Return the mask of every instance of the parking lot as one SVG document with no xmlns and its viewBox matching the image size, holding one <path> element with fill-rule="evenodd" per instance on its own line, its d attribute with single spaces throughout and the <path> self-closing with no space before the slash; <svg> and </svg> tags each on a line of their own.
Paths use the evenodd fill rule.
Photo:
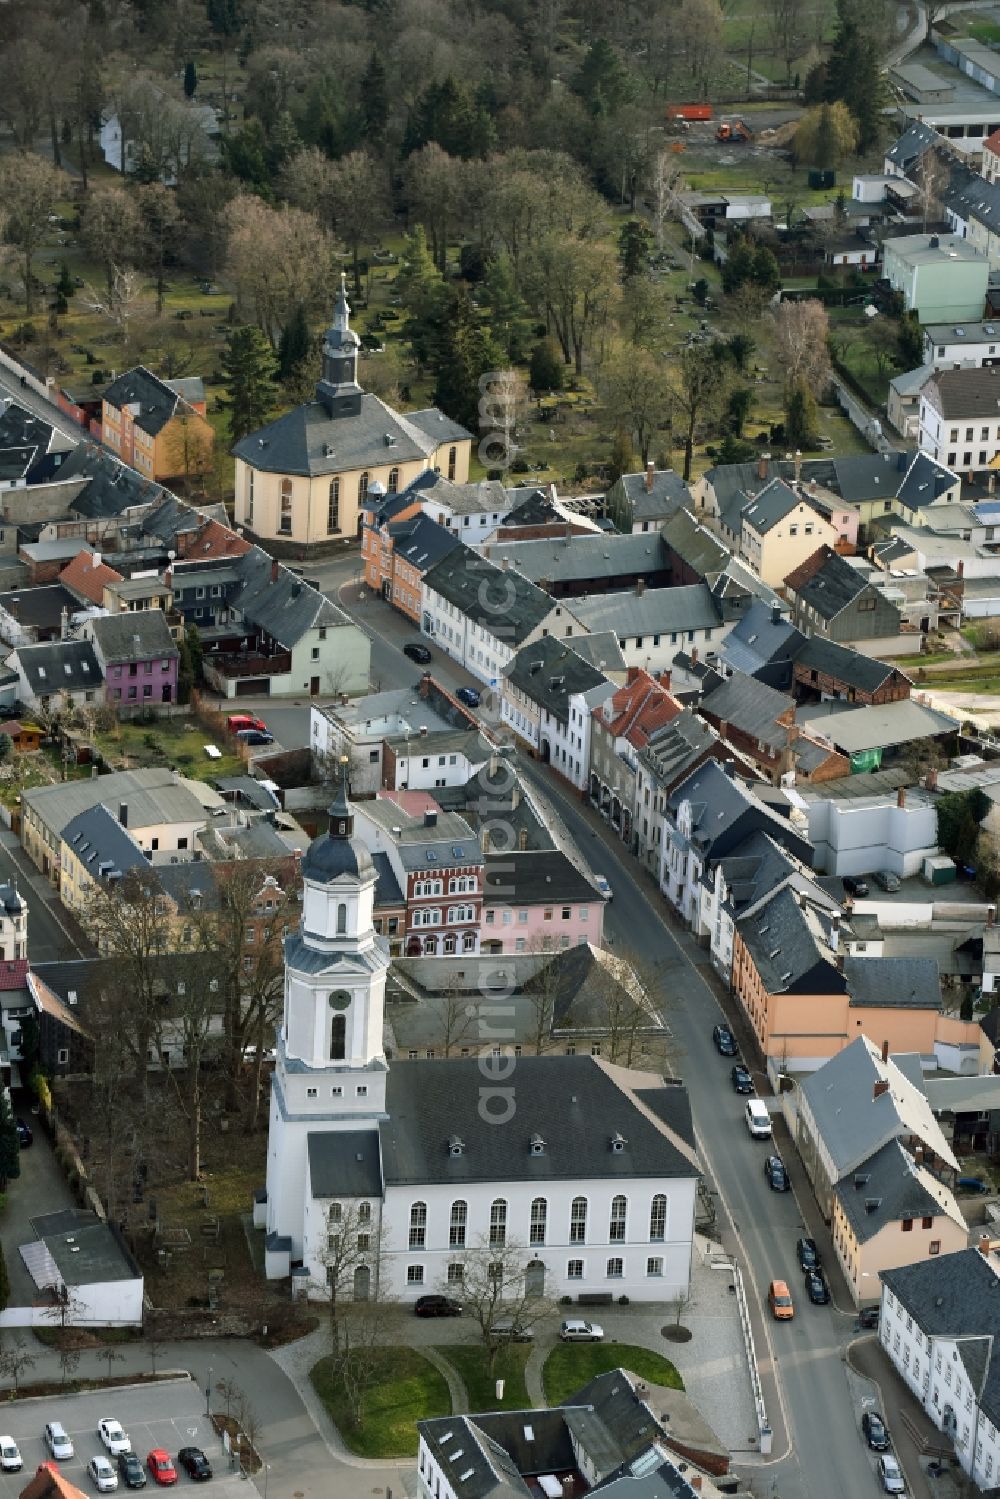
<svg viewBox="0 0 1000 1499">
<path fill-rule="evenodd" d="M 144 1465 L 148 1451 L 161 1446 L 175 1459 L 180 1448 L 192 1445 L 202 1447 L 215 1472 L 211 1484 L 213 1499 L 247 1499 L 248 1488 L 231 1465 L 206 1416 L 204 1396 L 198 1385 L 186 1379 L 141 1387 L 78 1395 L 70 1394 L 12 1402 L 0 1414 L 0 1428 L 17 1442 L 25 1465 L 20 1473 L 0 1473 L 0 1499 L 16 1499 L 41 1462 L 51 1460 L 42 1435 L 46 1421 L 61 1420 L 75 1447 L 75 1458 L 58 1464 L 67 1479 L 89 1495 L 97 1492 L 85 1468 L 92 1455 L 107 1454 L 97 1435 L 97 1422 L 106 1415 L 118 1418 L 131 1440 L 132 1448 Z M 195 1486 L 183 1469 L 178 1469 L 178 1488 Z M 150 1477 L 146 1492 L 152 1492 L 157 1487 Z M 129 1492 L 120 1484 L 119 1493 Z"/>
</svg>

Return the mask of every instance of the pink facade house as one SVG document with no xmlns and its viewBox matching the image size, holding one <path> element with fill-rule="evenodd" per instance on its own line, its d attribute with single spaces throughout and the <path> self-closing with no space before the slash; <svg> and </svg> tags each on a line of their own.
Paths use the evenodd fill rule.
<svg viewBox="0 0 1000 1499">
<path fill-rule="evenodd" d="M 179 652 L 161 610 L 143 610 L 89 619 L 84 628 L 87 636 L 92 640 L 95 652 L 105 676 L 106 699 L 124 710 L 145 705 L 150 706 L 177 701 Z"/>
<path fill-rule="evenodd" d="M 587 943 L 599 948 L 603 945 L 603 917 L 605 897 L 580 867 L 558 848 L 487 852 L 484 903 L 481 950 L 492 954 L 555 951 Z"/>
</svg>

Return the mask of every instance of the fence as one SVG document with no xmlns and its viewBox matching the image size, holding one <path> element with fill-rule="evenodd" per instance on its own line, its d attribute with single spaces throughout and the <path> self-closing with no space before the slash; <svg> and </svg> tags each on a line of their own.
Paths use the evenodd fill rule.
<svg viewBox="0 0 1000 1499">
<path fill-rule="evenodd" d="M 773 1432 L 768 1420 L 756 1353 L 749 1308 L 742 1276 L 738 1265 L 731 1259 L 711 1260 L 712 1268 L 723 1270 L 732 1276 L 746 1352 L 751 1388 L 758 1428 L 758 1449 L 762 1455 L 768 1455 L 771 1450 Z"/>
<path fill-rule="evenodd" d="M 4 345 L 0 343 L 0 366 L 17 377 L 20 382 L 45 399 L 50 399 L 50 391 L 49 382 L 46 377 L 29 365 L 20 360 Z"/>
</svg>

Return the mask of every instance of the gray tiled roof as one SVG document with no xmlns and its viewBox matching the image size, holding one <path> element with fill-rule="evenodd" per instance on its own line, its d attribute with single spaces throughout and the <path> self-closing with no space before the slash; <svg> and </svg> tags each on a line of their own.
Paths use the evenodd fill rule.
<svg viewBox="0 0 1000 1499">
<path fill-rule="evenodd" d="M 703 578 L 712 581 L 724 568 L 731 554 L 721 540 L 699 523 L 690 509 L 682 508 L 661 528 L 661 536 L 666 545 Z"/>
<path fill-rule="evenodd" d="M 795 655 L 797 663 L 832 677 L 838 681 L 863 692 L 874 692 L 883 686 L 897 668 L 890 664 L 817 636 L 805 638 Z"/>
<path fill-rule="evenodd" d="M 663 787 L 671 790 L 720 740 L 714 728 L 703 722 L 689 707 L 653 735 L 640 757 Z"/>
<path fill-rule="evenodd" d="M 459 867 L 482 864 L 482 852 L 477 839 L 465 818 L 454 812 L 438 812 L 435 824 L 426 825 L 422 816 L 409 814 L 389 798 L 378 798 L 358 805 L 355 810 L 359 820 L 369 819 L 397 846 L 400 859 L 406 869 L 413 870 Z M 363 826 L 356 835 L 365 839 Z"/>
<path fill-rule="evenodd" d="M 1000 370 L 995 366 L 990 366 L 939 370 L 932 375 L 923 390 L 923 399 L 946 420 L 996 420 L 1000 393 Z"/>
<path fill-rule="evenodd" d="M 788 845 L 804 862 L 811 858 L 811 849 L 805 839 L 794 831 L 785 819 L 772 812 L 747 784 L 713 759 L 706 761 L 671 790 L 666 807 L 674 817 L 683 800 L 690 803 L 692 816 L 691 841 L 708 861 L 730 852 L 755 827 L 766 829 L 779 841 Z M 675 727 L 684 715 L 679 715 L 667 729 Z"/>
<path fill-rule="evenodd" d="M 63 830 L 63 838 L 94 878 L 103 881 L 112 877 L 123 877 L 131 870 L 139 868 L 149 871 L 149 862 L 136 842 L 107 806 L 100 804 L 82 811 L 70 820 Z"/>
<path fill-rule="evenodd" d="M 892 1292 L 927 1337 L 968 1340 L 978 1352 L 969 1351 L 967 1367 L 980 1370 L 988 1357 L 989 1365 L 979 1398 L 983 1411 L 995 1425 L 1000 1425 L 1000 1357 L 992 1354 L 1000 1341 L 1000 1287 L 995 1256 L 985 1259 L 978 1249 L 969 1249 L 880 1271 L 882 1284 Z M 959 1349 L 968 1349 L 970 1344 L 962 1342 Z"/>
<path fill-rule="evenodd" d="M 667 569 L 668 563 L 660 535 L 652 532 L 620 535 L 577 536 L 491 543 L 486 552 L 491 561 L 502 567 L 504 559 L 525 576 L 538 584 L 579 582 L 625 576 L 637 578 Z"/>
<path fill-rule="evenodd" d="M 504 670 L 503 676 L 531 701 L 538 704 L 563 723 L 568 722 L 570 698 L 608 685 L 604 674 L 579 656 L 574 648 L 574 642 L 562 640 L 552 636 L 546 636 L 521 648 Z"/>
<path fill-rule="evenodd" d="M 230 607 L 241 610 L 246 620 L 264 630 L 285 649 L 291 649 L 311 628 L 349 624 L 349 618 L 343 610 L 283 565 L 279 567 L 274 578 L 272 560 L 260 547 L 255 547 L 238 559 L 238 570 L 243 581 L 240 591 L 229 599 Z"/>
<path fill-rule="evenodd" d="M 429 469 L 415 476 L 403 492 L 407 496 L 438 504 L 457 515 L 473 514 L 496 515 L 498 523 L 510 504 L 509 494 L 500 481 L 488 479 L 461 484 L 448 479 L 436 470 Z"/>
<path fill-rule="evenodd" d="M 56 583 L 0 593 L 0 606 L 22 625 L 44 629 L 59 627 L 63 608 L 72 614 L 81 607 L 78 601 L 62 584 Z"/>
<path fill-rule="evenodd" d="M 423 573 L 427 571 L 460 544 L 460 538 L 451 530 L 424 514 L 408 520 L 390 523 L 388 530 L 393 539 L 394 554 Z"/>
<path fill-rule="evenodd" d="M 509 852 L 487 855 L 484 882 L 484 904 L 490 906 L 498 904 L 541 905 L 582 902 L 597 905 L 605 899 L 586 874 L 560 848 L 529 848 L 525 850 L 514 848 Z"/>
<path fill-rule="evenodd" d="M 789 731 L 777 722 L 780 715 L 796 708 L 794 699 L 741 672 L 736 672 L 701 701 L 700 711 L 705 715 L 731 725 L 776 750 L 786 746 L 789 741 Z"/>
<path fill-rule="evenodd" d="M 88 625 L 97 648 L 106 662 L 114 663 L 135 662 L 178 658 L 179 650 L 172 638 L 162 610 L 138 610 L 94 618 Z"/>
<path fill-rule="evenodd" d="M 631 505 L 634 521 L 661 519 L 668 517 L 680 506 L 690 505 L 691 497 L 689 487 L 673 469 L 653 471 L 651 488 L 647 488 L 647 477 L 645 472 L 622 475 L 619 481 Z"/>
<path fill-rule="evenodd" d="M 835 1188 L 835 1194 L 858 1240 L 865 1243 L 888 1225 L 907 1219 L 941 1216 L 947 1204 L 933 1195 L 916 1171 L 912 1158 L 894 1138 L 843 1177 Z"/>
<path fill-rule="evenodd" d="M 819 615 L 828 620 L 835 618 L 854 600 L 872 586 L 864 575 L 837 553 L 827 547 L 827 555 L 821 565 L 797 590 L 797 596 L 803 603 L 816 610 Z"/>
<path fill-rule="evenodd" d="M 730 631 L 720 649 L 720 654 L 728 666 L 751 675 L 765 666 L 795 658 L 804 638 L 780 609 L 769 606 L 762 600 L 755 599 Z"/>
<path fill-rule="evenodd" d="M 383 1189 L 379 1152 L 379 1138 L 377 1129 L 308 1133 L 307 1144 L 310 1188 L 315 1198 L 350 1197 L 381 1198 Z"/>
<path fill-rule="evenodd" d="M 665 588 L 648 588 L 641 594 L 631 591 L 591 595 L 570 601 L 574 614 L 589 631 L 612 630 L 620 641 L 639 636 L 701 630 L 718 626 L 722 616 L 705 582 L 686 586 Z"/>
<path fill-rule="evenodd" d="M 743 524 L 749 523 L 758 534 L 765 535 L 793 510 L 806 503 L 804 496 L 800 496 L 782 479 L 774 478 L 741 509 Z"/>
<path fill-rule="evenodd" d="M 574 637 L 572 641 L 574 651 L 585 661 L 605 672 L 626 672 L 627 664 L 617 637 L 610 631 L 601 631 Z"/>
<path fill-rule="evenodd" d="M 690 1178 L 700 1174 L 689 1145 L 674 1141 L 668 1128 L 658 1128 L 596 1058 L 584 1056 L 528 1056 L 518 1061 L 518 1105 L 515 1121 L 500 1131 L 485 1119 L 478 1107 L 483 1080 L 478 1057 L 435 1060 L 390 1069 L 387 1080 L 386 1119 L 380 1126 L 386 1185 L 491 1183 L 517 1179 L 525 1183 L 596 1178 L 620 1180 Z M 455 1157 L 448 1150 L 449 1137 L 455 1134 L 458 1120 L 466 1149 Z M 529 1141 L 537 1133 L 547 1145 L 542 1154 L 532 1155 Z M 617 1132 L 625 1138 L 624 1149 L 613 1152 L 610 1141 Z"/>
<path fill-rule="evenodd" d="M 445 557 L 425 574 L 424 585 L 453 605 L 471 622 L 498 636 L 510 647 L 517 647 L 542 623 L 557 605 L 551 597 L 515 570 L 503 571 L 464 544 Z"/>
<path fill-rule="evenodd" d="M 940 143 L 940 138 L 934 129 L 920 120 L 911 124 L 885 153 L 885 160 L 893 162 L 906 176 L 926 151 L 935 147 Z"/>
<path fill-rule="evenodd" d="M 139 408 L 133 411 L 133 424 L 150 435 L 156 436 L 171 419 L 179 408 L 185 405 L 183 398 L 176 391 L 141 364 L 119 376 L 104 391 L 104 401 L 120 411 L 127 407 Z"/>
<path fill-rule="evenodd" d="M 847 956 L 844 960 L 843 970 L 852 1006 L 905 1007 L 939 1009 L 941 1005 L 941 982 L 937 960 L 925 957 L 909 957 Z"/>
<path fill-rule="evenodd" d="M 768 993 L 827 995 L 843 993 L 846 986 L 826 939 L 827 925 L 808 902 L 801 905 L 796 891 L 781 888 L 751 915 L 744 916 L 737 924 L 737 930 Z"/>
<path fill-rule="evenodd" d="M 55 641 L 19 647 L 15 652 L 32 694 L 37 697 L 45 697 L 65 691 L 74 692 L 101 688 L 104 677 L 92 643 L 88 641 Z"/>
<path fill-rule="evenodd" d="M 125 465 L 107 450 L 90 441 L 84 441 L 65 458 L 59 472 L 60 482 L 78 478 L 84 485 L 76 498 L 70 501 L 68 507 L 74 513 L 88 519 L 108 518 L 119 515 L 126 509 L 152 503 L 165 494 L 162 486 Z"/>
<path fill-rule="evenodd" d="M 441 435 L 430 436 L 431 421 L 417 422 L 394 411 L 374 394 L 362 393 L 357 413 L 331 417 L 322 402 L 315 401 L 299 405 L 233 445 L 233 454 L 255 469 L 267 472 L 314 477 L 430 458 L 440 442 L 454 438 L 454 424 L 449 421 Z M 422 419 L 429 414 L 421 412 L 413 414 Z M 462 429 L 457 430 L 465 439 L 470 436 Z"/>
</svg>

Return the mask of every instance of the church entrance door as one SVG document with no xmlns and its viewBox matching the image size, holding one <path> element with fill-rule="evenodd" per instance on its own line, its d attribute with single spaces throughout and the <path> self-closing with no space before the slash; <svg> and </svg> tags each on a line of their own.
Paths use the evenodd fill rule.
<svg viewBox="0 0 1000 1499">
<path fill-rule="evenodd" d="M 355 1268 L 353 1280 L 353 1299 L 360 1302 L 367 1301 L 370 1297 L 370 1268 L 366 1265 L 360 1265 Z"/>
<path fill-rule="evenodd" d="M 544 1293 L 545 1270 L 544 1263 L 537 1259 L 528 1262 L 525 1273 L 525 1296 L 530 1297 L 541 1297 Z"/>
</svg>

